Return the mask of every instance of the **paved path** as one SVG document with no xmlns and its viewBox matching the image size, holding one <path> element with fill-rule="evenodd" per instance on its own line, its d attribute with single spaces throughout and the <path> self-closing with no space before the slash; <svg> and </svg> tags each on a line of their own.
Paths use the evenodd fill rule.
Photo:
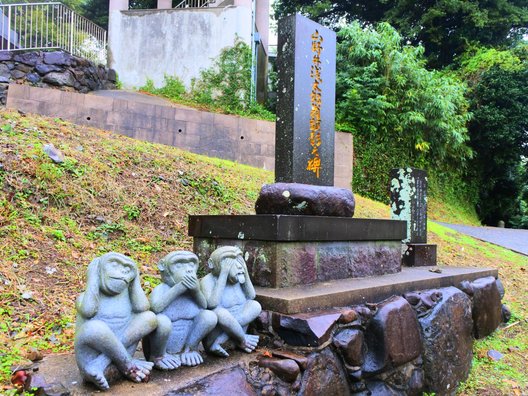
<svg viewBox="0 0 528 396">
<path fill-rule="evenodd" d="M 495 244 L 525 255 L 528 255 L 528 230 L 499 228 L 497 227 L 479 227 L 437 222 L 437 223 L 460 232 L 471 236 L 481 240 Z"/>
<path fill-rule="evenodd" d="M 167 106 L 182 108 L 193 108 L 191 107 L 172 102 L 169 100 L 161 97 L 135 91 L 125 90 L 100 90 L 98 91 L 93 91 L 88 94 L 93 95 L 107 97 L 132 101 L 149 104 Z"/>
</svg>

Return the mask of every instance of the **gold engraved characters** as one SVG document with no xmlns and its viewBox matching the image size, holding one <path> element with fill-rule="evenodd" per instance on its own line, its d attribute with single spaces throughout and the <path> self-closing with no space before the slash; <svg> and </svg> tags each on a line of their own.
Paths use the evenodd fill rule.
<svg viewBox="0 0 528 396">
<path fill-rule="evenodd" d="M 321 160 L 319 152 L 319 147 L 321 143 L 321 90 L 320 85 L 323 81 L 321 77 L 321 61 L 320 57 L 323 49 L 322 44 L 324 39 L 316 29 L 315 32 L 311 35 L 312 43 L 312 50 L 313 54 L 310 75 L 313 80 L 311 95 L 310 129 L 310 134 L 311 158 L 308 159 L 306 170 L 310 171 L 315 173 L 317 178 L 320 178 Z"/>
</svg>

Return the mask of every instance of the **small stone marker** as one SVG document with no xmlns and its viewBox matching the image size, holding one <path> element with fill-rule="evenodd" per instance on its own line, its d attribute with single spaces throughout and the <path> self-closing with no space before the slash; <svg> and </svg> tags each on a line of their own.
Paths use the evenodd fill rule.
<svg viewBox="0 0 528 396">
<path fill-rule="evenodd" d="M 391 209 L 391 219 L 403 220 L 407 221 L 407 239 L 402 242 L 408 243 L 427 243 L 427 175 L 425 171 L 413 168 L 400 168 L 398 169 L 392 169 L 390 173 L 391 183 L 390 187 Z"/>
<path fill-rule="evenodd" d="M 397 168 L 390 171 L 390 180 L 391 219 L 402 220 L 407 221 L 407 237 L 403 242 L 407 244 L 407 250 L 403 256 L 403 261 L 405 265 L 412 266 L 421 266 L 436 265 L 436 245 L 427 244 L 427 173 L 423 170 L 412 168 Z"/>
<path fill-rule="evenodd" d="M 300 15 L 296 14 L 280 19 L 278 26 L 278 46 L 277 67 L 278 75 L 275 178 L 275 182 L 296 183 L 327 186 L 333 186 L 334 172 L 335 79 L 336 33 Z"/>
</svg>

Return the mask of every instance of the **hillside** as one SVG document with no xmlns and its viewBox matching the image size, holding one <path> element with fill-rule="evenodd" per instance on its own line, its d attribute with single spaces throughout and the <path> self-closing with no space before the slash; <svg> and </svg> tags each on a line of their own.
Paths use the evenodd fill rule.
<svg viewBox="0 0 528 396">
<path fill-rule="evenodd" d="M 156 262 L 168 252 L 177 249 L 191 249 L 191 240 L 187 235 L 187 214 L 251 214 L 260 186 L 273 180 L 273 173 L 237 164 L 188 153 L 175 148 L 132 140 L 126 137 L 68 123 L 62 120 L 0 111 L 0 351 L 0 381 L 7 385 L 10 365 L 21 362 L 31 348 L 47 353 L 71 350 L 74 330 L 74 300 L 83 287 L 86 267 L 93 258 L 112 250 L 130 255 L 139 265 L 145 290 L 149 290 L 157 281 Z M 528 390 L 528 369 L 524 368 L 528 333 L 526 299 L 528 287 L 525 281 L 528 258 L 457 233 L 430 222 L 430 241 L 439 245 L 439 262 L 446 265 L 498 267 L 507 291 L 506 300 L 514 312 L 513 326 L 476 346 L 476 369 L 465 388 L 467 395 L 485 387 L 497 391 L 489 394 L 507 394 L 514 389 Z M 387 206 L 358 196 L 356 217 L 389 217 Z M 442 220 L 451 221 L 468 217 L 444 206 L 437 200 L 433 206 Z M 51 143 L 65 155 L 63 164 L 54 164 L 43 150 L 43 146 Z M 500 362 L 490 362 L 484 355 L 489 348 L 498 349 L 507 356 Z"/>
</svg>

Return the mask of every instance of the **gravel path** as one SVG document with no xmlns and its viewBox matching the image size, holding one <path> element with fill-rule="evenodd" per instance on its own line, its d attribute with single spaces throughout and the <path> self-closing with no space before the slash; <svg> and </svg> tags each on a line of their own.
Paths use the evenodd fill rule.
<svg viewBox="0 0 528 396">
<path fill-rule="evenodd" d="M 495 244 L 525 255 L 528 255 L 528 230 L 499 228 L 497 227 L 479 227 L 437 222 L 437 223 L 449 228 L 453 229 L 464 234 L 469 235 L 478 239 Z"/>
</svg>

